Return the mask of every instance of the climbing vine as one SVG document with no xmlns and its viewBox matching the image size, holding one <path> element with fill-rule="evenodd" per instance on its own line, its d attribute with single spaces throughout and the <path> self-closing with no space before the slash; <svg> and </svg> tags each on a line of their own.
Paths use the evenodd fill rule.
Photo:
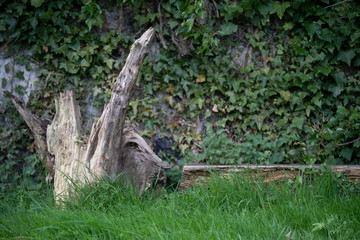
<svg viewBox="0 0 360 240">
<path fill-rule="evenodd" d="M 152 137 L 159 133 L 172 137 L 181 151 L 188 160 L 205 161 L 216 163 L 322 163 L 327 161 L 350 164 L 359 163 L 360 155 L 360 107 L 359 103 L 360 83 L 360 29 L 359 22 L 360 5 L 355 1 L 312 1 L 308 0 L 288 1 L 231 1 L 185 0 L 154 1 L 132 0 L 98 2 L 90 0 L 64 0 L 58 1 L 24 0 L 1 2 L 0 25 L 0 41 L 5 56 L 14 56 L 25 50 L 31 50 L 30 61 L 37 64 L 41 90 L 32 95 L 29 103 L 30 107 L 44 117 L 51 117 L 54 112 L 52 100 L 60 91 L 75 90 L 84 114 L 89 103 L 98 108 L 108 101 L 116 74 L 123 65 L 130 45 L 145 29 L 151 26 L 155 28 L 157 35 L 154 45 L 142 68 L 135 95 L 130 104 L 128 118 L 141 123 L 143 136 Z M 9 161 L 9 156 L 2 150 L 1 165 Z M 17 131 L 8 126 L 3 128 L 4 133 Z M 115 21 L 121 21 L 118 29 L 111 24 Z M 7 79 L 1 79 L 3 88 L 8 84 Z M 14 76 L 21 79 L 22 74 L 16 72 Z M 123 14 L 112 19 L 118 11 Z M 16 144 L 8 148 L 22 148 Z"/>
</svg>

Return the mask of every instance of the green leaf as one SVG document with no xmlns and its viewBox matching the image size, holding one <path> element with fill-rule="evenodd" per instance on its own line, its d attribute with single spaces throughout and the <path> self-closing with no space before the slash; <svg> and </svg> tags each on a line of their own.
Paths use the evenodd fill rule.
<svg viewBox="0 0 360 240">
<path fill-rule="evenodd" d="M 262 129 L 263 123 L 266 117 L 265 115 L 256 115 L 252 118 L 255 120 L 258 130 L 261 131 Z"/>
<path fill-rule="evenodd" d="M 25 93 L 25 87 L 20 85 L 17 85 L 15 88 L 15 93 L 16 91 L 19 95 L 23 96 Z"/>
<path fill-rule="evenodd" d="M 178 25 L 178 22 L 174 20 L 169 20 L 168 23 L 169 24 L 171 29 L 172 29 Z"/>
<path fill-rule="evenodd" d="M 356 54 L 354 50 L 350 50 L 346 51 L 340 51 L 338 55 L 337 59 L 346 63 L 347 63 L 348 66 L 350 66 L 351 61 L 355 56 Z"/>
<path fill-rule="evenodd" d="M 67 49 L 67 45 L 65 44 L 61 45 L 61 46 L 54 49 L 55 53 L 59 54 L 63 54 L 66 53 Z"/>
<path fill-rule="evenodd" d="M 30 20 L 30 25 L 31 25 L 34 30 L 38 24 L 38 21 L 36 17 L 32 17 Z"/>
<path fill-rule="evenodd" d="M 196 100 L 197 106 L 198 104 L 199 109 L 203 109 L 202 108 L 204 104 L 205 100 L 201 98 L 197 98 Z"/>
<path fill-rule="evenodd" d="M 286 23 L 283 25 L 283 28 L 285 31 L 290 30 L 294 27 L 294 23 L 290 22 Z"/>
<path fill-rule="evenodd" d="M 344 89 L 345 88 L 341 85 L 331 85 L 329 88 L 329 92 L 330 90 L 333 94 L 333 97 L 335 97 L 339 96 Z"/>
<path fill-rule="evenodd" d="M 320 99 L 324 96 L 322 95 L 324 94 L 320 93 L 318 94 L 314 97 L 312 98 L 311 102 L 320 108 L 321 108 L 322 104 L 322 100 Z"/>
<path fill-rule="evenodd" d="M 311 111 L 315 109 L 313 106 L 308 106 L 306 109 L 306 116 L 309 117 L 311 112 Z"/>
<path fill-rule="evenodd" d="M 21 80 L 25 80 L 24 73 L 23 71 L 17 71 L 16 74 L 16 78 L 20 79 Z"/>
<path fill-rule="evenodd" d="M 278 1 L 277 1 L 272 4 L 272 9 L 270 13 L 271 14 L 276 13 L 279 18 L 282 19 L 283 16 L 286 10 L 286 9 L 290 7 L 290 4 L 291 3 L 287 2 L 282 3 Z"/>
<path fill-rule="evenodd" d="M 314 84 L 310 85 L 306 88 L 313 93 L 315 93 L 322 88 L 321 87 L 319 84 Z"/>
<path fill-rule="evenodd" d="M 110 58 L 109 58 L 105 60 L 104 61 L 109 69 L 112 69 L 114 61 L 114 59 Z"/>
<path fill-rule="evenodd" d="M 288 89 L 287 91 L 281 90 L 280 92 L 280 96 L 285 100 L 283 101 L 289 102 L 291 99 L 291 93 Z"/>
<path fill-rule="evenodd" d="M 7 84 L 7 79 L 6 78 L 2 78 L 2 88 L 5 88 Z"/>
<path fill-rule="evenodd" d="M 225 35 L 229 35 L 237 31 L 238 30 L 238 26 L 232 23 L 228 22 L 225 22 L 227 23 L 221 25 L 221 30 L 218 31 L 219 34 L 224 36 Z"/>
<path fill-rule="evenodd" d="M 40 7 L 45 0 L 31 0 L 31 5 L 36 8 Z"/>
<path fill-rule="evenodd" d="M 316 32 L 320 30 L 321 26 L 318 23 L 314 22 L 312 23 L 305 23 L 304 26 L 308 34 L 312 37 Z"/>
<path fill-rule="evenodd" d="M 260 4 L 260 7 L 259 5 L 258 10 L 262 16 L 263 15 L 265 17 L 267 16 L 272 9 L 272 6 L 270 2 L 266 4 Z"/>
<path fill-rule="evenodd" d="M 272 164 L 281 163 L 283 160 L 283 155 L 281 153 L 277 152 L 275 153 L 270 156 L 269 163 Z"/>
<path fill-rule="evenodd" d="M 340 153 L 340 155 L 349 161 L 350 161 L 354 150 L 353 148 L 347 148 L 343 149 Z"/>
<path fill-rule="evenodd" d="M 316 66 L 315 66 L 313 70 L 314 70 L 315 76 L 318 76 L 319 73 L 324 74 L 322 75 L 328 76 L 332 69 L 332 67 L 328 65 L 318 65 Z"/>
<path fill-rule="evenodd" d="M 89 67 L 90 66 L 90 62 L 85 59 L 82 59 L 80 63 L 80 66 L 83 67 Z"/>
<path fill-rule="evenodd" d="M 303 125 L 305 120 L 305 117 L 295 117 L 292 122 L 290 126 L 290 127 L 300 129 L 298 130 L 302 130 Z"/>
<path fill-rule="evenodd" d="M 94 97 L 95 97 L 100 94 L 102 93 L 102 89 L 99 87 L 95 86 L 93 89 L 93 91 Z"/>
<path fill-rule="evenodd" d="M 80 40 L 77 38 L 75 38 L 72 42 L 72 43 L 68 45 L 69 48 L 75 50 L 75 51 L 80 49 Z"/>
<path fill-rule="evenodd" d="M 338 72 L 334 74 L 333 77 L 335 80 L 337 84 L 342 86 L 343 85 L 347 82 L 347 79 L 344 73 L 345 72 Z"/>
</svg>

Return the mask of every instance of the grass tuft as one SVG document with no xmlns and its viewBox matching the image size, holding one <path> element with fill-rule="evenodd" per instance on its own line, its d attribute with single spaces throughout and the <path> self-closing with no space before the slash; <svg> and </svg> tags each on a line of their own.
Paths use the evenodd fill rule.
<svg viewBox="0 0 360 240">
<path fill-rule="evenodd" d="M 260 179 L 253 179 L 239 175 L 233 175 L 227 180 L 215 175 L 209 181 L 198 187 L 191 188 L 181 192 L 173 191 L 154 192 L 138 197 L 134 188 L 126 187 L 120 180 L 104 179 L 85 187 L 77 189 L 76 201 L 66 201 L 63 207 L 56 207 L 51 189 L 35 192 L 22 189 L 0 195 L 0 238 L 9 239 L 13 238 L 44 239 L 289 239 L 289 233 L 293 239 L 360 239 L 360 195 L 344 184 L 344 181 L 333 174 L 328 173 L 321 176 L 304 177 L 300 175 L 297 179 L 283 182 L 268 183 Z"/>
</svg>

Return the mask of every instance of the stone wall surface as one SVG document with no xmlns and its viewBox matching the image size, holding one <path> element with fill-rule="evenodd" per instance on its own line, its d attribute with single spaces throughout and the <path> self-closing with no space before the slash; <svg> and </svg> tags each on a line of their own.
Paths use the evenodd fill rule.
<svg viewBox="0 0 360 240">
<path fill-rule="evenodd" d="M 12 57 L 7 57 L 2 53 L 0 53 L 0 101 L 1 103 L 4 96 L 4 90 L 9 91 L 15 95 L 22 98 L 27 104 L 31 91 L 35 90 L 40 88 L 40 85 L 38 81 L 37 72 L 38 67 L 32 63 L 28 65 L 28 67 L 16 63 L 15 57 L 11 56 Z M 17 76 L 17 72 L 20 76 L 22 71 L 23 75 L 23 80 L 22 77 Z"/>
</svg>

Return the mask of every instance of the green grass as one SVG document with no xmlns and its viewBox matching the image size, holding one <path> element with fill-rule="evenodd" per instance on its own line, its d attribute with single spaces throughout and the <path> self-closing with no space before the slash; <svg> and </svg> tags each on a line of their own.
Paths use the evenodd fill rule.
<svg viewBox="0 0 360 240">
<path fill-rule="evenodd" d="M 350 189 L 351 185 L 331 174 L 321 176 L 309 178 L 299 177 L 296 181 L 268 184 L 259 180 L 255 181 L 241 176 L 233 177 L 231 181 L 215 177 L 208 184 L 180 192 L 167 193 L 166 191 L 146 194 L 139 199 L 133 189 L 124 187 L 118 181 L 102 180 L 94 186 L 79 189 L 76 203 L 66 202 L 64 207 L 56 207 L 50 189 L 37 192 L 19 190 L 1 195 L 0 204 L 0 239 L 122 239 L 289 239 L 285 236 L 291 231 L 292 239 L 360 239 L 360 195 Z"/>
</svg>

